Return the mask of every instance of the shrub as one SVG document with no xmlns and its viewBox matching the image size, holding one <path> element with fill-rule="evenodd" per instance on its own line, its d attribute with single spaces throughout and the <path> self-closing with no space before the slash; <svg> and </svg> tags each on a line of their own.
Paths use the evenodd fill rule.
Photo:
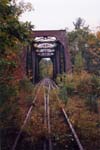
<svg viewBox="0 0 100 150">
<path fill-rule="evenodd" d="M 60 86 L 59 92 L 59 96 L 61 100 L 64 100 L 62 101 L 66 104 L 68 100 L 67 87 L 65 86 Z"/>
<path fill-rule="evenodd" d="M 19 88 L 23 90 L 28 93 L 32 92 L 34 87 L 34 86 L 30 81 L 28 78 L 23 78 L 25 79 L 20 80 L 19 84 Z"/>
<path fill-rule="evenodd" d="M 68 96 L 74 95 L 73 94 L 75 89 L 73 79 L 71 75 L 61 74 L 63 75 L 58 75 L 56 81 L 58 83 L 59 89 L 59 93 L 60 99 L 64 101 L 65 105 L 66 104 L 68 100 Z"/>
<path fill-rule="evenodd" d="M 90 108 L 88 109 L 95 111 L 93 112 L 98 112 L 97 99 L 100 95 L 100 78 L 98 76 L 94 75 L 90 75 L 89 77 L 89 75 L 85 77 L 80 79 L 78 85 L 77 83 L 77 88 L 76 86 L 79 95 L 84 97 L 86 100 L 86 105 Z"/>
<path fill-rule="evenodd" d="M 8 100 L 12 97 L 13 97 L 17 96 L 18 92 L 17 86 L 13 86 L 8 84 L 8 85 L 3 83 L 1 84 L 0 85 L 0 106 L 1 106 Z"/>
</svg>

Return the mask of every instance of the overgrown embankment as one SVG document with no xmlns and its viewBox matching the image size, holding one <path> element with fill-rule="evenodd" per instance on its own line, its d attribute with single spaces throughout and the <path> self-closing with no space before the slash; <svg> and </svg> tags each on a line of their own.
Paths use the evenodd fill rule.
<svg viewBox="0 0 100 150">
<path fill-rule="evenodd" d="M 86 150 L 91 150 L 91 149 L 95 150 L 99 150 L 100 148 L 99 142 L 100 136 L 100 94 L 100 77 L 92 74 L 87 74 L 89 73 L 83 71 L 80 73 L 75 73 L 71 75 L 68 75 L 58 76 L 57 81 L 59 85 L 60 89 L 60 96 L 65 105 L 66 110 L 69 115 L 70 118 L 72 123 L 74 126 Z"/>
</svg>

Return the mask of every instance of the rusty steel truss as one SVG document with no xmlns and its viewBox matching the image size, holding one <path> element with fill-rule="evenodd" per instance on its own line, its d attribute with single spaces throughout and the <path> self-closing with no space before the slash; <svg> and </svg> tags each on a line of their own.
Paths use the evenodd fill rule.
<svg viewBox="0 0 100 150">
<path fill-rule="evenodd" d="M 58 74 L 67 73 L 71 72 L 71 64 L 69 52 L 68 50 L 67 35 L 65 30 L 46 30 L 42 31 L 33 31 L 33 34 L 31 36 L 33 39 L 31 44 L 27 46 L 26 64 L 26 68 L 27 76 L 31 79 L 33 83 L 37 83 L 39 80 L 39 62 L 40 62 L 42 58 L 50 58 L 53 64 L 53 79 L 55 79 L 56 78 Z"/>
</svg>

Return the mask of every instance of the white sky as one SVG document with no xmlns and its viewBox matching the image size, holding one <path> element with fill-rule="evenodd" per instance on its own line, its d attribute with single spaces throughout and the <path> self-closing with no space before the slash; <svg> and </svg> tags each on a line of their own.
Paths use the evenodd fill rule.
<svg viewBox="0 0 100 150">
<path fill-rule="evenodd" d="M 91 28 L 95 28 L 98 26 L 100 26 L 100 0 L 24 0 L 24 2 L 31 2 L 35 10 L 33 12 L 29 12 L 24 14 L 21 19 L 23 21 L 31 21 L 34 26 L 35 24 L 35 28 L 36 30 L 57 29 L 63 29 L 67 28 L 71 29 L 74 28 L 73 23 L 78 17 L 84 18 L 86 20 L 86 24 L 89 25 L 90 25 Z"/>
</svg>

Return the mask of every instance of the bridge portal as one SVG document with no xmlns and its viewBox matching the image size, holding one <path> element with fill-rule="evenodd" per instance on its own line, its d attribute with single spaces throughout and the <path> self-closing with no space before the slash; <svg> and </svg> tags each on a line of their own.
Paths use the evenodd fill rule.
<svg viewBox="0 0 100 150">
<path fill-rule="evenodd" d="M 49 30 L 45 31 L 33 31 L 33 34 L 31 35 L 33 39 L 31 44 L 27 46 L 26 66 L 26 68 L 27 76 L 31 79 L 33 83 L 37 83 L 39 80 L 40 79 L 39 74 L 39 62 L 40 62 L 42 58 L 50 58 L 52 62 L 53 66 L 53 79 L 55 79 L 56 78 L 58 74 L 67 73 L 71 72 L 71 63 L 68 48 L 67 38 L 66 31 L 64 30 Z"/>
</svg>

